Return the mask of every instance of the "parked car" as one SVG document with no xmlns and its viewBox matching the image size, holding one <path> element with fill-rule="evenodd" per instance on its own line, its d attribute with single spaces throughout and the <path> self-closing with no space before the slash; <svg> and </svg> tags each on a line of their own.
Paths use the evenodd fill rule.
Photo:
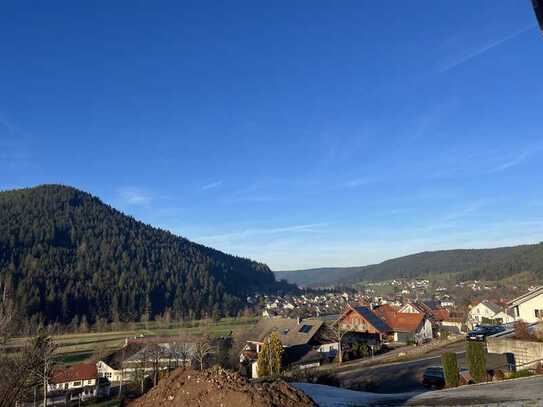
<svg viewBox="0 0 543 407">
<path fill-rule="evenodd" d="M 478 326 L 473 330 L 468 333 L 466 337 L 467 340 L 484 341 L 486 337 L 502 332 L 503 332 L 507 329 L 501 325 L 494 326 Z"/>
<path fill-rule="evenodd" d="M 425 387 L 432 388 L 432 387 L 439 388 L 445 388 L 445 377 L 443 368 L 439 366 L 433 366 L 426 369 L 423 374 L 422 383 Z M 467 384 L 472 382 L 471 378 L 469 374 L 469 370 L 462 367 L 459 371 L 461 383 Z"/>
</svg>

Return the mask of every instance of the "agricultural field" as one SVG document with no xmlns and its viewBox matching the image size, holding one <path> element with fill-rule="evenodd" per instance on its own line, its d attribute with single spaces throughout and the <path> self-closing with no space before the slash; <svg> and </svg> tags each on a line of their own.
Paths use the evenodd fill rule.
<svg viewBox="0 0 543 407">
<path fill-rule="evenodd" d="M 77 333 L 53 336 L 54 340 L 58 346 L 57 355 L 59 362 L 69 364 L 80 362 L 90 358 L 93 354 L 104 353 L 121 348 L 126 339 L 141 338 L 185 336 L 196 337 L 206 335 L 216 337 L 248 329 L 256 324 L 258 318 L 250 317 L 242 317 L 240 318 L 225 318 L 218 321 L 204 320 L 166 324 L 162 322 L 153 322 L 132 324 L 132 329 L 111 330 L 103 332 Z M 18 337 L 11 340 L 8 347 L 20 348 L 32 338 Z"/>
</svg>

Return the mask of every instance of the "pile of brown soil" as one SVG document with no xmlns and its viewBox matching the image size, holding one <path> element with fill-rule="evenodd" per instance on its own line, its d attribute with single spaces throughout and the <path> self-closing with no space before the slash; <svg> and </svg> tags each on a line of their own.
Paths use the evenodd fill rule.
<svg viewBox="0 0 543 407">
<path fill-rule="evenodd" d="M 247 406 L 262 407 L 312 407 L 317 405 L 309 397 L 302 392 L 290 386 L 286 382 L 280 381 L 269 383 L 252 383 L 238 374 L 216 367 L 208 370 L 200 371 L 178 369 L 160 381 L 158 385 L 143 396 L 131 403 L 130 407 L 172 406 L 179 407 L 189 406 L 222 407 L 243 407 Z"/>
</svg>

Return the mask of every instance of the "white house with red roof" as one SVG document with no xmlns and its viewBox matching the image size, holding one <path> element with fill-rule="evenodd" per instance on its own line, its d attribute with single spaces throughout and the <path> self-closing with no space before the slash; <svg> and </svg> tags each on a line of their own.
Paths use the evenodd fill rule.
<svg viewBox="0 0 543 407">
<path fill-rule="evenodd" d="M 109 394 L 109 381 L 99 380 L 97 366 L 93 363 L 80 363 L 72 366 L 58 369 L 53 372 L 48 382 L 48 391 L 51 397 L 62 395 L 72 400 L 79 400 L 84 401 L 96 398 L 96 397 Z"/>
</svg>

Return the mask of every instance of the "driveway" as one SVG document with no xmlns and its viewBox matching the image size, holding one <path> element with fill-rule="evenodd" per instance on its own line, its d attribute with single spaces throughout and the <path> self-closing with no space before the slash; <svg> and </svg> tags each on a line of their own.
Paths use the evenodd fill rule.
<svg viewBox="0 0 543 407">
<path fill-rule="evenodd" d="M 336 374 L 344 388 L 365 389 L 370 391 L 380 393 L 394 393 L 417 392 L 428 391 L 421 383 L 422 375 L 426 367 L 441 365 L 441 354 L 445 352 L 456 352 L 458 356 L 458 362 L 460 367 L 468 367 L 465 355 L 464 342 L 453 344 L 447 347 L 429 353 L 422 358 L 411 361 L 386 364 L 372 367 L 363 367 Z M 503 368 L 507 363 L 505 355 L 487 354 L 487 369 Z M 365 388 L 368 384 L 369 382 L 370 386 Z"/>
</svg>

